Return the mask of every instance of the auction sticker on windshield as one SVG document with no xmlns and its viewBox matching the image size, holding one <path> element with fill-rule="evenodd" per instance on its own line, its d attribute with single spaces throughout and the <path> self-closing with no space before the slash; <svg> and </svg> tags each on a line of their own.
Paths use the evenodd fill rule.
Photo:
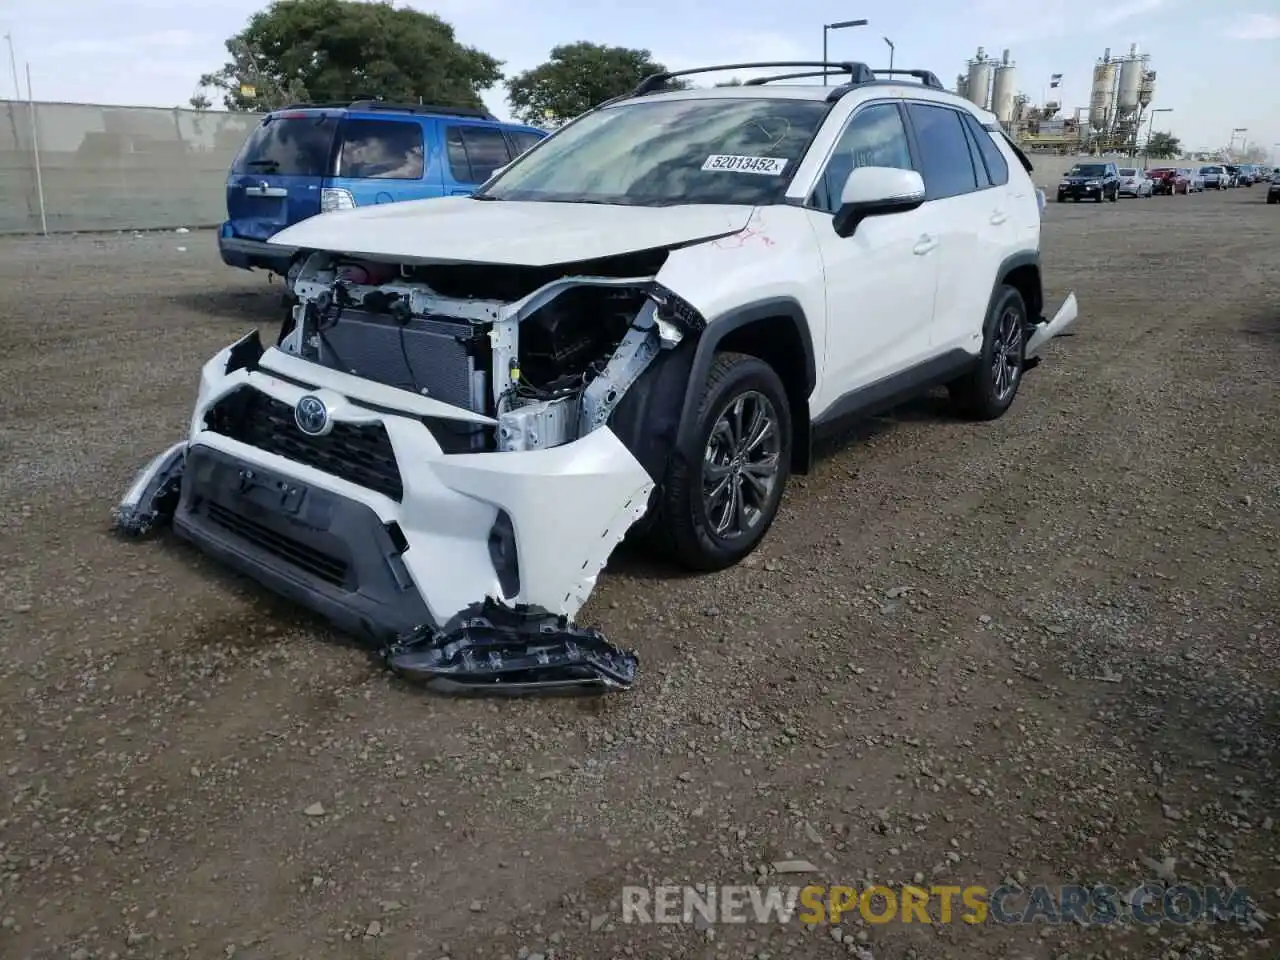
<svg viewBox="0 0 1280 960">
<path fill-rule="evenodd" d="M 781 175 L 788 162 L 787 158 L 759 157 L 732 155 L 710 155 L 701 167 L 701 171 L 723 171 L 742 172 L 766 175 Z"/>
</svg>

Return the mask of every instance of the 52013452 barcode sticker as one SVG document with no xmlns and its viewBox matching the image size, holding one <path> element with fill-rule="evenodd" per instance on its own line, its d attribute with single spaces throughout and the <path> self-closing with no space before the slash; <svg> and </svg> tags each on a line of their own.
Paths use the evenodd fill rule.
<svg viewBox="0 0 1280 960">
<path fill-rule="evenodd" d="M 732 155 L 710 155 L 700 169 L 704 171 L 720 171 L 737 172 L 776 176 L 782 174 L 788 163 L 787 158 L 759 157 Z"/>
</svg>

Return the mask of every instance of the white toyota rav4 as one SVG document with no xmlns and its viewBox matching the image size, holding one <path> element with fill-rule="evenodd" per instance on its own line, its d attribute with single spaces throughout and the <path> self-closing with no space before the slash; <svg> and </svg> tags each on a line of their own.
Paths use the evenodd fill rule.
<svg viewBox="0 0 1280 960">
<path fill-rule="evenodd" d="M 289 281 L 294 302 L 276 345 L 263 347 L 255 331 L 204 366 L 187 437 L 145 467 L 117 509 L 117 526 L 134 534 L 170 520 L 178 535 L 350 631 L 380 642 L 396 669 L 456 684 L 627 686 L 636 658 L 571 622 L 616 545 L 632 527 L 689 567 L 707 570 L 734 564 L 757 546 L 775 517 L 789 474 L 809 470 L 815 438 L 852 417 L 875 414 L 935 385 L 946 385 L 962 415 L 989 420 L 1005 413 L 1042 346 L 1076 320 L 1075 296 L 1045 319 L 1039 247 L 1044 197 L 1027 176 L 1031 166 L 989 115 L 948 91 L 928 71 L 872 71 L 860 63 L 737 64 L 651 77 L 632 93 L 582 115 L 495 174 L 476 194 L 325 213 L 280 232 L 270 241 L 297 252 Z M 748 67 L 807 69 L 728 88 L 670 90 L 675 76 Z M 818 68 L 846 75 L 838 86 L 770 82 L 818 76 Z"/>
</svg>

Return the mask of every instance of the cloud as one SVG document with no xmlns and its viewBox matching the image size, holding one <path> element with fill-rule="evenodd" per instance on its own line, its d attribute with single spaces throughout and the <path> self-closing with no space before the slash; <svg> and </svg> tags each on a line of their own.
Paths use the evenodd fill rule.
<svg viewBox="0 0 1280 960">
<path fill-rule="evenodd" d="M 57 41 L 47 46 L 36 48 L 40 56 L 76 57 L 91 56 L 105 54 L 134 54 L 164 50 L 182 49 L 193 45 L 198 38 L 189 31 L 176 29 L 159 31 L 116 38 L 91 38 Z"/>
<path fill-rule="evenodd" d="M 1224 31 L 1223 35 L 1230 39 L 1250 41 L 1251 40 L 1271 40 L 1280 39 L 1280 16 L 1264 14 L 1250 14 L 1238 23 Z"/>
<path fill-rule="evenodd" d="M 1002 0 L 975 0 L 970 9 L 970 18 L 1000 25 L 988 35 L 998 45 L 1011 45 L 1024 42 L 1097 32 L 1148 14 L 1164 6 L 1167 0 L 1128 0 L 1118 3 L 1109 3 L 1104 0 L 1083 0 L 1079 3 L 1069 4 L 1064 0 L 1026 0 L 1018 9 L 1018 17 L 1009 17 L 1007 3 Z"/>
</svg>

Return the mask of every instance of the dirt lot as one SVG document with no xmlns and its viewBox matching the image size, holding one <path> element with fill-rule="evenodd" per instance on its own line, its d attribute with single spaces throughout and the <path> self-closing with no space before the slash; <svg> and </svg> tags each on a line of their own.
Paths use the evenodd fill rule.
<svg viewBox="0 0 1280 960">
<path fill-rule="evenodd" d="M 949 420 L 939 399 L 917 403 L 852 435 L 790 489 L 781 518 L 759 553 L 738 569 L 693 579 L 618 556 L 582 617 L 643 656 L 635 690 L 598 700 L 501 702 L 443 699 L 392 679 L 369 655 L 174 542 L 120 543 L 108 534 L 108 512 L 140 463 L 183 431 L 201 361 L 256 322 L 273 333 L 276 301 L 263 279 L 222 269 L 209 234 L 8 239 L 0 252 L 0 957 L 573 957 L 1176 958 L 1280 955 L 1280 793 L 1277 789 L 1280 465 L 1280 266 L 1276 216 L 1257 191 L 1049 208 L 1044 249 L 1053 301 L 1075 288 L 1083 311 L 1077 334 L 1056 344 L 1003 421 L 977 426 Z M 1171 881 L 1246 885 L 1261 911 L 1248 924 L 1099 930 L 1076 925 L 869 924 L 855 915 L 830 925 L 622 925 L 618 909 L 623 884 L 761 882 L 760 870 L 791 857 L 815 867 L 778 882 L 966 884 Z"/>
</svg>

